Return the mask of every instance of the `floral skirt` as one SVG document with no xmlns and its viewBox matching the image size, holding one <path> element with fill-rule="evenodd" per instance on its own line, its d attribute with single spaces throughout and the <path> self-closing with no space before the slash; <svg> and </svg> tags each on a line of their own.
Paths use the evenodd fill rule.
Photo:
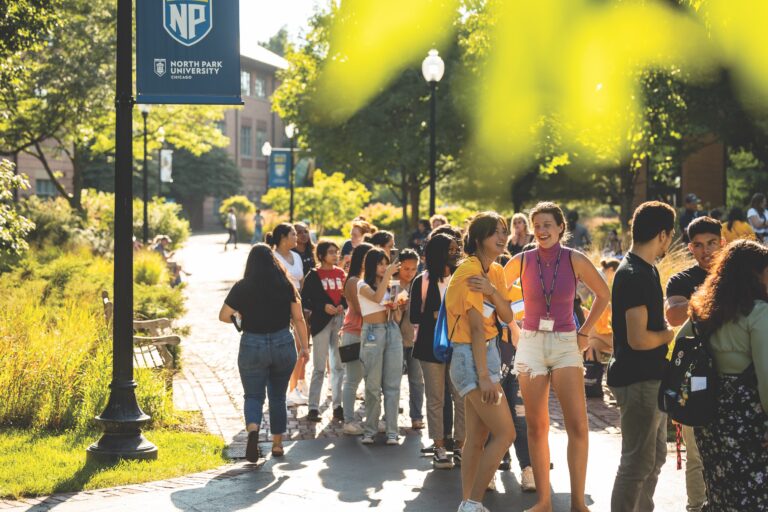
<svg viewBox="0 0 768 512">
<path fill-rule="evenodd" d="M 763 447 L 768 433 L 768 417 L 762 407 L 756 387 L 756 377 L 752 376 L 736 384 L 737 376 L 726 375 L 721 377 L 718 389 L 718 404 L 715 418 L 711 424 L 705 427 L 695 427 L 695 435 L 703 462 L 708 502 L 702 511 L 711 512 L 747 512 L 768 510 L 768 448 Z"/>
</svg>

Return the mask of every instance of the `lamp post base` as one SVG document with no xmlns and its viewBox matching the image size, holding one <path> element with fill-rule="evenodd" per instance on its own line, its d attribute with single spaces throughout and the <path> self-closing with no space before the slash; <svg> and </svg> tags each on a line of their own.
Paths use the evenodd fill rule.
<svg viewBox="0 0 768 512">
<path fill-rule="evenodd" d="M 104 428 L 104 435 L 87 449 L 87 460 L 104 463 L 114 463 L 120 460 L 157 460 L 158 448 L 141 434 L 141 426 L 149 421 L 150 417 L 143 412 L 137 403 L 134 390 L 136 386 L 135 381 L 113 382 L 110 386 L 111 390 L 108 403 L 103 413 L 95 418 Z"/>
</svg>

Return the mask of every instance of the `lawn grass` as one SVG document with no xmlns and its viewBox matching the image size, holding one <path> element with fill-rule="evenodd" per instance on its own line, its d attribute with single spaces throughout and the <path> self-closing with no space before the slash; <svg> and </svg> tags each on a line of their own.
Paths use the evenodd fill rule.
<svg viewBox="0 0 768 512">
<path fill-rule="evenodd" d="M 210 434 L 163 429 L 145 431 L 145 436 L 159 448 L 158 460 L 149 462 L 124 461 L 112 466 L 108 466 L 86 463 L 86 448 L 101 437 L 98 431 L 82 433 L 67 432 L 59 433 L 10 428 L 0 430 L 0 498 L 11 499 L 118 486 L 166 479 L 215 468 L 227 462 L 223 455 L 224 443 L 222 439 Z"/>
</svg>

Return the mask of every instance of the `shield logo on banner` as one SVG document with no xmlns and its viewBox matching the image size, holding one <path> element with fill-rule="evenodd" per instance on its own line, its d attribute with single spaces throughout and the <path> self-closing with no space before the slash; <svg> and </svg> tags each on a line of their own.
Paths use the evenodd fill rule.
<svg viewBox="0 0 768 512">
<path fill-rule="evenodd" d="M 182 45 L 191 46 L 203 40 L 210 32 L 213 26 L 212 11 L 213 0 L 163 0 L 163 26 L 170 36 Z"/>
<path fill-rule="evenodd" d="M 154 60 L 154 70 L 155 74 L 159 77 L 163 77 L 166 72 L 166 59 L 156 58 Z"/>
</svg>

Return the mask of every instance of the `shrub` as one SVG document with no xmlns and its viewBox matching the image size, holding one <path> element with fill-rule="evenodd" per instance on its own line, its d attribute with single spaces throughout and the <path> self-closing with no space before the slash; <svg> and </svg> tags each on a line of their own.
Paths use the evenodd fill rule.
<svg viewBox="0 0 768 512">
<path fill-rule="evenodd" d="M 29 234 L 27 238 L 28 242 L 38 247 L 45 245 L 63 246 L 73 238 L 77 229 L 81 229 L 85 227 L 84 219 L 75 212 L 64 198 L 60 197 L 49 199 L 41 198 L 37 196 L 32 196 L 21 201 L 20 206 L 25 216 L 35 223 L 35 227 Z"/>
<path fill-rule="evenodd" d="M 226 224 L 226 219 L 229 208 L 234 208 L 237 219 L 237 232 L 238 241 L 250 241 L 253 235 L 253 216 L 256 210 L 256 206 L 247 197 L 240 195 L 236 195 L 223 200 L 220 206 L 219 211 L 220 218 L 223 226 Z"/>
<path fill-rule="evenodd" d="M 142 250 L 134 253 L 134 263 L 133 268 L 134 282 L 138 284 L 150 285 L 169 284 L 169 275 L 166 262 L 158 252 L 150 250 Z"/>
<path fill-rule="evenodd" d="M 402 208 L 389 203 L 372 203 L 361 210 L 360 214 L 366 217 L 368 221 L 381 230 L 386 230 L 396 232 L 402 231 Z M 346 224 L 344 234 L 348 237 L 351 230 L 351 223 Z"/>
<path fill-rule="evenodd" d="M 112 288 L 112 265 L 107 259 L 93 256 L 88 249 L 64 254 L 60 249 L 43 253 L 45 260 L 37 260 L 35 251 L 14 270 L 0 276 L 0 408 L 0 425 L 36 428 L 92 428 L 93 417 L 102 411 L 108 398 L 111 364 L 112 338 L 106 324 L 99 296 L 100 290 Z M 137 397 L 143 409 L 151 415 L 155 425 L 163 425 L 172 419 L 172 402 L 163 374 L 147 370 L 136 370 L 135 377 L 138 382 Z M 179 290 L 164 286 L 137 285 L 137 301 L 142 300 L 142 291 L 148 289 L 163 290 L 165 294 L 143 294 L 147 304 L 162 305 L 170 310 L 183 311 L 183 299 Z"/>
<path fill-rule="evenodd" d="M 135 284 L 134 289 L 134 317 L 141 319 L 148 319 L 165 317 L 171 319 L 178 319 L 185 313 L 184 298 L 181 290 L 184 285 L 173 288 L 163 285 L 155 285 Z"/>
<path fill-rule="evenodd" d="M 477 210 L 473 210 L 459 205 L 453 205 L 449 206 L 444 206 L 437 208 L 437 213 L 447 217 L 449 224 L 460 229 L 467 227 L 467 222 L 471 217 L 477 213 Z"/>
</svg>

